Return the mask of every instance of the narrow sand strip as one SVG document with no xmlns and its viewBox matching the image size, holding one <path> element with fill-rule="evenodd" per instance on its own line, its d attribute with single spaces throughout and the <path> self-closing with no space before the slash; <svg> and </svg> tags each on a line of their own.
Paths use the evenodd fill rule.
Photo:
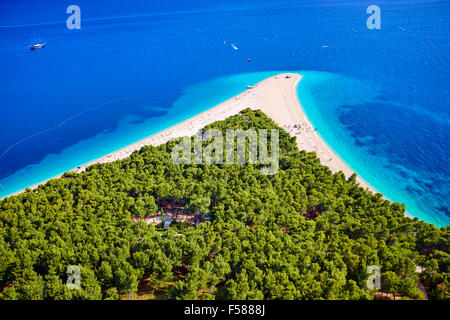
<svg viewBox="0 0 450 320">
<path fill-rule="evenodd" d="M 259 109 L 275 121 L 279 126 L 288 131 L 291 136 L 296 136 L 299 149 L 316 153 L 322 164 L 328 166 L 332 172 L 342 171 L 348 177 L 353 174 L 353 170 L 347 165 L 327 146 L 314 129 L 304 113 L 297 96 L 296 87 L 302 77 L 298 74 L 292 73 L 286 73 L 268 78 L 260 82 L 250 89 L 212 108 L 189 119 L 112 153 L 76 168 L 70 171 L 78 173 L 83 171 L 89 166 L 96 163 L 105 163 L 125 158 L 146 145 L 157 146 L 177 137 L 192 136 L 203 127 L 216 121 L 223 120 L 238 113 L 242 110 L 248 108 L 255 110 Z M 364 187 L 376 192 L 368 183 L 358 177 L 358 182 Z M 29 188 L 34 189 L 37 185 Z M 13 194 L 24 192 L 22 191 Z"/>
</svg>

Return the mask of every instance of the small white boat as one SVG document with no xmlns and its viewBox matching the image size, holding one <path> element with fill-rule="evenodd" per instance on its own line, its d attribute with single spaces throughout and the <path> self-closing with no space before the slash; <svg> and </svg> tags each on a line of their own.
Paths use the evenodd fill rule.
<svg viewBox="0 0 450 320">
<path fill-rule="evenodd" d="M 39 49 L 45 47 L 46 43 L 40 43 L 36 44 L 29 46 L 30 50 L 31 50 Z"/>
<path fill-rule="evenodd" d="M 255 86 L 247 85 L 247 89 L 253 89 L 254 87 Z"/>
<path fill-rule="evenodd" d="M 232 46 L 234 50 L 237 50 L 240 49 L 233 44 L 230 45 Z"/>
</svg>

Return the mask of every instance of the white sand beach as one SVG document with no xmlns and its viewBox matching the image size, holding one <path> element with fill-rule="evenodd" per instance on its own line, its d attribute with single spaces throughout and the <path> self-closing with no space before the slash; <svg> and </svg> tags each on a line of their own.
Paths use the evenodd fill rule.
<svg viewBox="0 0 450 320">
<path fill-rule="evenodd" d="M 271 118 L 291 135 L 296 137 L 299 149 L 316 153 L 322 164 L 328 166 L 332 172 L 342 171 L 348 177 L 353 174 L 353 170 L 346 164 L 330 149 L 312 126 L 302 108 L 297 95 L 296 88 L 302 76 L 291 72 L 270 77 L 262 81 L 238 95 L 208 110 L 178 124 L 98 159 L 71 170 L 78 173 L 83 171 L 89 166 L 96 163 L 105 163 L 125 158 L 146 145 L 157 146 L 177 137 L 192 136 L 200 129 L 207 125 L 219 120 L 223 120 L 230 116 L 234 115 L 247 108 L 255 110 L 260 110 Z M 364 187 L 376 192 L 368 183 L 358 177 L 358 182 Z M 36 185 L 31 187 L 32 189 L 38 186 Z M 14 194 L 23 192 L 22 190 Z"/>
</svg>

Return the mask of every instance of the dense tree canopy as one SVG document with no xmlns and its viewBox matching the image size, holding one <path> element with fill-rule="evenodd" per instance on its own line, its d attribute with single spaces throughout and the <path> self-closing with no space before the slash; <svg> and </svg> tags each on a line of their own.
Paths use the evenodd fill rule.
<svg viewBox="0 0 450 320">
<path fill-rule="evenodd" d="M 246 109 L 240 114 L 208 126 L 223 131 L 232 128 L 280 128 L 280 167 L 276 175 L 261 175 L 260 164 L 247 165 L 213 164 L 173 164 L 170 153 L 177 141 L 172 141 L 158 147 L 147 146 L 123 160 L 90 166 L 82 173 L 69 172 L 38 187 L 0 201 L 0 299 L 117 299 L 134 293 L 145 283 L 148 288 L 167 288 L 167 297 L 173 299 L 374 299 L 374 294 L 367 287 L 367 266 L 376 265 L 381 269 L 381 291 L 403 298 L 421 299 L 425 297 L 417 286 L 422 282 L 430 299 L 449 299 L 449 227 L 439 229 L 428 223 L 405 217 L 405 206 L 383 199 L 381 194 L 372 194 L 358 185 L 354 176 L 347 179 L 342 172 L 334 174 L 313 154 L 298 150 L 295 141 L 263 113 Z M 197 226 L 178 225 L 165 229 L 133 219 L 146 217 L 156 213 L 161 199 L 178 199 L 192 212 L 210 213 L 212 219 Z M 81 289 L 70 289 L 66 284 L 69 265 L 80 266 Z"/>
</svg>

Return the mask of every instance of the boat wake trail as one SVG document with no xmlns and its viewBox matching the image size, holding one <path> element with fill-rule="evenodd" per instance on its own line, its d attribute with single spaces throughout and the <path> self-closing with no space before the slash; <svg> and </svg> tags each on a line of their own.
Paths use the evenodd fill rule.
<svg viewBox="0 0 450 320">
<path fill-rule="evenodd" d="M 22 139 L 5 149 L 0 156 L 0 160 L 6 156 L 12 149 L 21 144 L 37 136 L 44 134 L 62 127 L 63 126 L 84 114 L 88 113 L 101 108 L 108 105 L 115 103 L 134 99 L 147 97 L 152 95 L 141 95 L 137 96 L 121 98 L 102 103 L 75 114 L 65 119 L 56 125 L 50 128 L 45 129 L 30 135 Z"/>
</svg>

